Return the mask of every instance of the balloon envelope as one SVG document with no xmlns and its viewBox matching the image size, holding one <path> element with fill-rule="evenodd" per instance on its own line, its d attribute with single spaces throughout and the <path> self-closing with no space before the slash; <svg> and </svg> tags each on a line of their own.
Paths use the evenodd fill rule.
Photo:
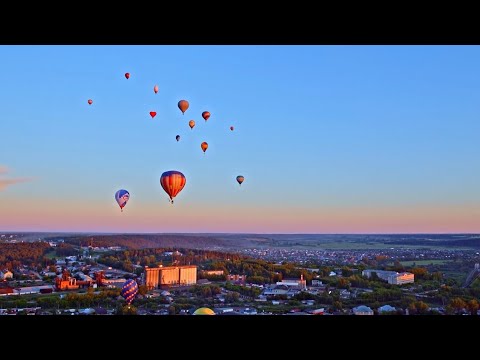
<svg viewBox="0 0 480 360">
<path fill-rule="evenodd" d="M 121 296 L 125 299 L 128 305 L 130 305 L 138 292 L 138 285 L 137 283 L 134 279 L 130 279 L 126 281 L 125 282 L 122 287 L 120 292 Z"/>
<path fill-rule="evenodd" d="M 157 84 L 156 86 L 155 84 L 154 89 L 155 94 L 158 93 L 158 89 L 159 89 Z"/>
<path fill-rule="evenodd" d="M 206 121 L 208 120 L 211 114 L 209 113 L 211 112 L 205 111 L 202 113 L 202 116 L 205 120 Z"/>
<path fill-rule="evenodd" d="M 208 147 L 208 143 L 206 142 L 202 142 L 201 147 L 201 148 L 205 154 L 205 150 L 206 151 Z"/>
<path fill-rule="evenodd" d="M 244 176 L 240 175 L 236 177 L 237 182 L 241 185 L 242 184 L 244 180 Z"/>
<path fill-rule="evenodd" d="M 128 191 L 123 189 L 119 189 L 115 194 L 115 199 L 122 210 L 123 212 L 123 209 L 126 205 L 129 199 L 130 195 Z"/>
<path fill-rule="evenodd" d="M 189 104 L 188 101 L 184 100 L 180 100 L 178 103 L 178 108 L 182 111 L 183 115 L 185 111 L 189 108 Z"/>
<path fill-rule="evenodd" d="M 195 121 L 194 120 L 190 120 L 189 123 L 190 128 L 191 128 L 192 130 L 195 125 Z"/>
<path fill-rule="evenodd" d="M 126 73 L 125 74 L 125 78 L 128 79 L 129 79 L 130 75 L 128 72 Z"/>
<path fill-rule="evenodd" d="M 180 135 L 176 135 L 176 137 L 177 143 L 180 139 Z"/>
<path fill-rule="evenodd" d="M 150 114 L 150 115 L 152 118 L 153 119 L 156 115 L 157 113 L 155 111 L 151 111 Z"/>
<path fill-rule="evenodd" d="M 186 183 L 186 179 L 184 175 L 180 172 L 175 170 L 170 170 L 172 171 L 167 171 L 162 174 L 160 178 L 160 183 L 165 192 L 169 195 L 171 203 L 173 203 L 173 198 L 177 196 L 183 189 Z"/>
<path fill-rule="evenodd" d="M 230 126 L 230 130 L 233 131 L 234 129 L 234 127 L 232 126 Z"/>
<path fill-rule="evenodd" d="M 89 99 L 88 102 L 88 103 L 90 106 L 93 102 L 93 100 Z"/>
</svg>

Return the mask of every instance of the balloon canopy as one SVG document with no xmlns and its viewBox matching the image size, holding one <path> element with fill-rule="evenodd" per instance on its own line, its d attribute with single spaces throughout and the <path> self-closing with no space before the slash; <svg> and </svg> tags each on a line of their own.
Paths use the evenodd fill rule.
<svg viewBox="0 0 480 360">
<path fill-rule="evenodd" d="M 184 175 L 180 172 L 175 170 L 170 170 L 172 171 L 167 171 L 162 174 L 160 178 L 160 183 L 165 192 L 168 194 L 171 202 L 173 205 L 173 198 L 177 196 L 184 188 L 186 183 L 186 179 Z"/>
<path fill-rule="evenodd" d="M 130 195 L 128 191 L 123 189 L 119 189 L 115 194 L 115 199 L 120 207 L 121 211 L 123 211 L 123 209 L 126 205 L 129 199 Z"/>
<path fill-rule="evenodd" d="M 244 176 L 240 175 L 236 177 L 237 182 L 241 185 L 242 184 L 244 180 Z"/>
<path fill-rule="evenodd" d="M 211 309 L 207 307 L 201 307 L 194 311 L 193 315 L 216 315 L 214 311 Z"/>
<path fill-rule="evenodd" d="M 178 108 L 182 111 L 183 115 L 185 112 L 189 107 L 189 102 L 185 100 L 180 100 L 178 103 Z"/>
<path fill-rule="evenodd" d="M 208 120 L 211 114 L 209 113 L 211 112 L 205 111 L 202 113 L 202 116 L 205 120 L 206 121 Z"/>
<path fill-rule="evenodd" d="M 137 282 L 133 279 L 128 279 L 130 280 L 125 281 L 121 289 L 120 295 L 121 293 L 121 295 L 125 300 L 128 305 L 130 305 L 138 292 L 138 286 Z"/>
</svg>

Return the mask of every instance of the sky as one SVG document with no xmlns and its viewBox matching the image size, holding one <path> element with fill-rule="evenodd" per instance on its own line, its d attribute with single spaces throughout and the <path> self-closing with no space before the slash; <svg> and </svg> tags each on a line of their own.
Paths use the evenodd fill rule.
<svg viewBox="0 0 480 360">
<path fill-rule="evenodd" d="M 480 225 L 480 46 L 330 45 L 234 45 L 195 46 L 177 45 L 68 45 L 0 46 L 1 75 L 0 80 L 0 231 L 29 231 L 153 233 L 479 233 Z M 178 170 L 186 176 L 186 185 L 171 204 L 159 181 L 163 171 Z M 113 196 L 119 188 L 130 191 L 130 198 L 122 213 Z M 183 98 L 191 104 L 183 115 L 176 104 Z M 205 140 L 210 145 L 204 154 L 199 145 Z M 241 187 L 236 181 L 237 174 L 246 177 Z M 203 110 L 212 113 L 207 122 L 201 116 Z M 187 125 L 191 119 L 197 123 L 193 130 Z M 149 113 L 156 110 L 153 120 Z"/>
</svg>

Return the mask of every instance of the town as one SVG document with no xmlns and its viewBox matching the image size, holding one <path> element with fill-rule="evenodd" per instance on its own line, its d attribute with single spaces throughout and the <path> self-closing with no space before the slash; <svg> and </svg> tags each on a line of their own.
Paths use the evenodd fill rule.
<svg viewBox="0 0 480 360">
<path fill-rule="evenodd" d="M 233 252 L 205 249 L 160 248 L 131 249 L 120 246 L 97 246 L 86 240 L 80 246 L 66 238 L 53 238 L 48 241 L 40 240 L 26 242 L 8 234 L 0 244 L 0 315 L 115 315 L 126 314 L 149 315 L 192 315 L 206 314 L 229 315 L 381 315 L 386 314 L 405 315 L 428 314 L 444 315 L 453 314 L 479 315 L 480 282 L 478 278 L 480 257 L 476 250 L 419 249 L 319 250 L 263 249 L 250 248 Z M 128 279 L 134 279 L 138 285 L 138 292 L 131 304 L 127 304 L 119 292 Z"/>
</svg>

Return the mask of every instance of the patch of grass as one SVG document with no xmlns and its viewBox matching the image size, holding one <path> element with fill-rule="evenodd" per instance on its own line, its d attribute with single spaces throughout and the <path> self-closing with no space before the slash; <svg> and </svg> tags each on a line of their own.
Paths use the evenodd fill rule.
<svg viewBox="0 0 480 360">
<path fill-rule="evenodd" d="M 52 250 L 48 252 L 44 255 L 46 258 L 52 260 L 50 259 L 56 258 L 58 257 L 55 250 Z"/>
<path fill-rule="evenodd" d="M 401 264 L 404 266 L 411 266 L 415 265 L 418 266 L 437 265 L 441 265 L 450 262 L 452 262 L 452 260 L 434 259 L 432 260 L 427 260 L 407 261 L 401 261 Z"/>
</svg>

